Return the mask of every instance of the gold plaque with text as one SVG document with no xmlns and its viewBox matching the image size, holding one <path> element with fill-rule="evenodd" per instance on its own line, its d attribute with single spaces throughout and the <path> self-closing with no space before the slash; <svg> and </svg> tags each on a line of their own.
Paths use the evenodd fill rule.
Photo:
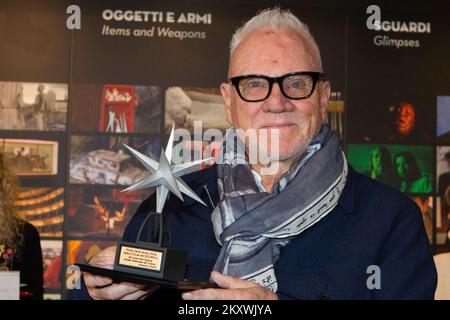
<svg viewBox="0 0 450 320">
<path fill-rule="evenodd" d="M 134 247 L 122 246 L 120 252 L 119 264 L 121 265 L 152 270 L 159 271 L 161 270 L 161 264 L 162 260 L 163 252 L 154 250 L 143 249 Z"/>
</svg>

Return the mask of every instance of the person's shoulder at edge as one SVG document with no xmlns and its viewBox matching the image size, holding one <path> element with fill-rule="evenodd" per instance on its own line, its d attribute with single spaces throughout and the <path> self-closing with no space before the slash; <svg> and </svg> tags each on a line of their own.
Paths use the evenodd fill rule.
<svg viewBox="0 0 450 320">
<path fill-rule="evenodd" d="M 30 298 L 33 300 L 43 300 L 43 262 L 41 245 L 40 240 L 41 240 L 39 232 L 34 225 L 24 220 L 22 230 L 23 241 L 22 245 L 23 255 L 20 259 L 21 261 L 21 279 L 29 284 L 25 289 L 34 295 Z"/>
<path fill-rule="evenodd" d="M 381 216 L 392 219 L 397 213 L 397 215 L 414 208 L 418 208 L 415 202 L 405 194 L 396 189 L 381 182 L 356 171 L 349 165 L 349 170 L 348 179 L 342 195 L 339 205 L 348 211 L 364 214 L 367 210 L 368 207 L 375 207 L 380 209 L 388 207 L 390 208 L 387 210 L 381 210 L 377 213 Z"/>
<path fill-rule="evenodd" d="M 36 239 L 40 239 L 40 237 L 39 233 L 37 229 L 34 225 L 30 223 L 25 221 L 23 227 L 23 232 L 24 238 Z"/>
<path fill-rule="evenodd" d="M 381 240 L 382 244 L 377 258 L 384 275 L 384 288 L 374 293 L 374 298 L 379 299 L 433 299 L 437 281 L 437 275 L 432 253 L 426 234 L 422 216 L 419 208 L 415 202 L 405 194 L 382 183 L 349 169 L 352 171 L 349 175 L 350 182 L 347 187 L 353 191 L 343 196 L 348 200 L 347 208 L 351 209 L 364 219 L 364 224 L 370 224 L 370 237 Z M 416 277 L 420 272 L 423 277 Z"/>
</svg>

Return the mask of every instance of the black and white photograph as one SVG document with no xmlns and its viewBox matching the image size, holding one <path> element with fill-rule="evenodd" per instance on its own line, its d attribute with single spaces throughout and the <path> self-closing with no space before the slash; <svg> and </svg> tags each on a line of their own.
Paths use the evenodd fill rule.
<svg viewBox="0 0 450 320">
<path fill-rule="evenodd" d="M 0 81 L 0 130 L 23 130 L 46 131 L 62 131 L 66 130 L 67 124 L 68 98 L 68 84 L 49 83 L 7 82 Z"/>
</svg>

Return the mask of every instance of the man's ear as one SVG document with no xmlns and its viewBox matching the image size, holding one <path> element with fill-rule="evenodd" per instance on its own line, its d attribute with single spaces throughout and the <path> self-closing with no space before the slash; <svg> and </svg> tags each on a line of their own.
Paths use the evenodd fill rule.
<svg viewBox="0 0 450 320">
<path fill-rule="evenodd" d="M 328 114 L 328 103 L 330 99 L 331 93 L 331 85 L 329 81 L 323 81 L 325 82 L 320 82 L 321 87 L 319 100 L 320 98 L 320 110 L 323 122 L 327 122 Z"/>
<path fill-rule="evenodd" d="M 231 85 L 227 83 L 221 83 L 220 88 L 222 96 L 224 101 L 224 105 L 228 123 L 231 125 L 233 124 L 232 110 L 232 106 L 231 101 L 232 101 L 231 90 L 233 89 L 232 85 Z"/>
</svg>

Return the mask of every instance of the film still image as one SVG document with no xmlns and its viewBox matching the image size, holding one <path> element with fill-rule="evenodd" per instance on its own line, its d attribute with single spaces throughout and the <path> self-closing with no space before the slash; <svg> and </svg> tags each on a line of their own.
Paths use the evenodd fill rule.
<svg viewBox="0 0 450 320">
<path fill-rule="evenodd" d="M 422 102 L 418 99 L 404 99 L 394 98 L 387 100 L 381 100 L 376 98 L 367 101 L 367 105 L 361 108 L 356 109 L 349 113 L 349 120 L 350 126 L 348 126 L 349 136 L 352 141 L 371 143 L 375 143 L 420 144 L 426 144 L 434 142 L 434 136 L 433 132 L 434 128 L 432 114 L 428 109 L 427 103 Z"/>
<path fill-rule="evenodd" d="M 162 88 L 155 86 L 111 84 L 74 84 L 71 88 L 72 125 L 71 130 L 77 132 L 96 132 L 119 133 L 142 133 L 159 134 L 161 125 L 162 95 Z"/>
<path fill-rule="evenodd" d="M 392 145 L 360 144 L 348 144 L 348 159 L 353 168 L 358 171 L 408 194 L 427 194 L 433 192 L 432 183 L 432 170 L 433 152 L 432 147 L 422 146 Z"/>
<path fill-rule="evenodd" d="M 438 144 L 450 144 L 450 96 L 437 96 L 437 140 Z"/>
<path fill-rule="evenodd" d="M 58 172 L 58 142 L 54 141 L 19 139 L 0 139 L 0 152 L 3 152 L 11 165 L 15 174 L 19 176 L 52 175 L 56 175 Z"/>
<path fill-rule="evenodd" d="M 437 189 L 438 199 L 438 211 L 437 228 L 438 244 L 450 244 L 450 170 L 450 146 L 440 146 L 436 148 Z"/>
<path fill-rule="evenodd" d="M 68 90 L 67 84 L 51 83 L 5 82 L 0 82 L 0 130 L 25 130 L 48 131 L 62 131 L 66 130 L 67 118 Z"/>
<path fill-rule="evenodd" d="M 152 193 L 147 190 L 134 192 L 121 192 L 122 189 L 112 188 L 88 186 L 71 186 L 70 193 L 68 215 L 68 234 L 72 237 L 86 237 L 90 236 L 109 237 L 116 237 L 120 238 L 124 232 L 126 226 L 141 202 Z"/>
<path fill-rule="evenodd" d="M 63 245 L 62 241 L 54 240 L 41 240 L 41 246 L 43 257 L 44 277 L 44 289 L 61 289 L 61 283 L 60 276 L 61 278 L 62 258 L 62 251 Z"/>
<path fill-rule="evenodd" d="M 444 197 L 447 191 L 450 187 L 450 146 L 438 146 L 436 149 L 436 158 L 437 164 L 436 162 L 437 189 L 439 197 Z"/>
<path fill-rule="evenodd" d="M 430 245 L 433 241 L 433 197 L 432 197 L 428 195 L 412 195 L 411 198 L 417 204 L 421 211 L 425 229 L 427 234 L 427 235 Z"/>
<path fill-rule="evenodd" d="M 194 129 L 194 121 L 201 121 L 202 129 L 205 130 L 211 128 L 218 129 L 224 132 L 229 126 L 226 117 L 223 100 L 219 90 L 215 88 L 194 88 L 170 87 L 166 89 L 165 98 L 165 132 L 169 133 L 173 125 L 177 128 L 182 128 L 186 129 L 192 133 Z"/>
<path fill-rule="evenodd" d="M 142 166 L 125 148 L 122 144 L 125 144 L 144 154 L 149 155 L 151 154 L 159 157 L 160 151 L 160 143 L 159 139 L 149 139 L 141 137 L 111 136 L 71 136 L 71 142 L 70 165 L 70 183 L 77 184 L 129 185 L 134 184 L 148 175 L 148 172 Z"/>
<path fill-rule="evenodd" d="M 448 189 L 446 193 L 443 197 L 437 196 L 437 205 L 436 228 L 436 243 L 439 245 L 443 245 L 447 248 L 447 252 L 450 248 L 450 192 Z"/>
<path fill-rule="evenodd" d="M 41 237 L 63 237 L 64 209 L 64 188 L 21 188 L 17 195 L 16 205 L 20 216 L 25 220 L 34 225 L 37 229 Z"/>
</svg>

